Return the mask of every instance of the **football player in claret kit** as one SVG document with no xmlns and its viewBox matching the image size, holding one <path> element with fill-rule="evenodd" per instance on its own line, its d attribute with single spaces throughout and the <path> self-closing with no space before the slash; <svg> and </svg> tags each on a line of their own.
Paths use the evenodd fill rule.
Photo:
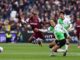
<svg viewBox="0 0 80 60">
<path fill-rule="evenodd" d="M 40 29 L 40 21 L 41 21 L 36 12 L 31 12 L 31 14 L 29 18 L 27 19 L 34 33 L 32 35 L 30 39 L 34 38 L 35 41 L 41 46 L 42 46 L 42 41 L 44 38 L 44 36 L 41 30 Z"/>
</svg>

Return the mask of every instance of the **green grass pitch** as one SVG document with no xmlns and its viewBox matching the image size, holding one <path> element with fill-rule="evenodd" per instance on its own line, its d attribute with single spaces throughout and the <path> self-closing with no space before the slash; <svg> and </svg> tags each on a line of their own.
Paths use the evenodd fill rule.
<svg viewBox="0 0 80 60">
<path fill-rule="evenodd" d="M 37 45 L 33 44 L 23 43 L 16 43 L 18 44 L 14 43 L 15 44 L 11 43 L 0 43 L 0 47 L 1 45 L 4 49 L 4 52 L 0 53 L 0 60 L 80 60 L 80 49 L 78 49 L 76 44 L 71 44 L 67 55 L 66 57 L 62 56 L 62 54 L 60 53 L 57 54 L 57 56 L 51 57 L 49 56 L 50 52 L 49 47 L 48 49 L 48 44 L 43 44 L 43 46 L 41 47 Z"/>
</svg>

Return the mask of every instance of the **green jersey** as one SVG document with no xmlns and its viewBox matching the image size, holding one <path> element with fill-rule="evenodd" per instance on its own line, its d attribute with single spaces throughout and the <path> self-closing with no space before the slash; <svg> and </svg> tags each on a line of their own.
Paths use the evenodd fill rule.
<svg viewBox="0 0 80 60">
<path fill-rule="evenodd" d="M 63 19 L 61 18 L 58 19 L 58 24 L 64 25 L 63 24 Z"/>
<path fill-rule="evenodd" d="M 64 31 L 61 25 L 59 24 L 57 24 L 54 28 L 54 33 L 56 40 L 61 40 L 65 39 L 64 32 Z"/>
<path fill-rule="evenodd" d="M 54 35 L 56 39 L 57 40 L 61 40 L 65 39 L 64 32 L 64 31 L 61 25 L 59 24 L 58 23 L 55 27 L 51 26 L 50 26 L 49 30 L 53 33 L 54 33 Z"/>
<path fill-rule="evenodd" d="M 51 26 L 50 26 L 49 30 L 54 33 L 54 35 L 56 39 L 57 40 L 61 40 L 65 39 L 64 33 L 68 34 L 66 35 L 69 36 L 68 31 L 63 27 L 64 23 L 63 24 L 63 19 L 59 18 L 58 21 L 58 23 L 55 27 Z"/>
<path fill-rule="evenodd" d="M 66 29 L 68 29 L 70 25 L 71 24 L 70 19 L 66 18 L 64 20 L 60 18 L 58 20 L 58 24 L 60 24 Z"/>
<path fill-rule="evenodd" d="M 49 27 L 49 31 L 54 32 L 54 28 L 55 27 L 51 26 Z"/>
</svg>

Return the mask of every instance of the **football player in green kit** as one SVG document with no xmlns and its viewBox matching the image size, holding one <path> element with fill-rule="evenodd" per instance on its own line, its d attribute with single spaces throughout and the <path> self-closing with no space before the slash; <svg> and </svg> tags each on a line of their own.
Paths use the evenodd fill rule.
<svg viewBox="0 0 80 60">
<path fill-rule="evenodd" d="M 50 21 L 51 26 L 50 26 L 49 30 L 53 32 L 56 39 L 55 42 L 53 42 L 49 44 L 50 49 L 51 48 L 51 52 L 52 54 L 51 55 L 54 55 L 54 52 L 63 52 L 64 53 L 63 56 L 66 56 L 67 50 L 68 50 L 67 48 L 69 47 L 67 46 L 67 48 L 64 49 L 59 49 L 66 44 L 66 37 L 69 38 L 69 35 L 66 29 L 60 24 L 59 23 L 55 24 L 53 20 Z M 60 21 L 60 23 L 63 23 L 63 20 L 62 19 L 63 19 L 63 12 L 60 12 L 60 16 L 58 20 Z M 65 34 L 66 34 L 66 37 L 65 37 Z M 64 33 L 66 33 L 64 34 Z"/>
<path fill-rule="evenodd" d="M 66 44 L 66 39 L 64 34 L 64 30 L 68 38 L 69 36 L 69 35 L 67 31 L 59 24 L 56 24 L 55 26 L 55 23 L 53 28 L 51 25 L 50 30 L 51 31 L 54 33 L 55 39 L 56 37 L 55 43 L 51 44 L 53 45 L 50 44 L 51 52 L 52 54 L 50 55 L 54 55 L 56 51 L 57 52 L 63 52 L 64 53 L 63 56 L 67 56 L 66 55 L 67 50 L 65 49 L 59 49 Z"/>
<path fill-rule="evenodd" d="M 67 30 L 67 32 L 71 31 L 72 27 L 71 21 L 70 20 L 70 16 L 68 15 L 64 15 L 64 12 L 61 11 L 60 14 L 60 18 L 59 18 L 57 23 L 61 25 L 61 26 Z M 67 36 L 65 32 L 64 33 L 66 40 L 65 49 L 68 50 L 69 44 L 69 42 L 71 38 L 67 39 Z"/>
</svg>

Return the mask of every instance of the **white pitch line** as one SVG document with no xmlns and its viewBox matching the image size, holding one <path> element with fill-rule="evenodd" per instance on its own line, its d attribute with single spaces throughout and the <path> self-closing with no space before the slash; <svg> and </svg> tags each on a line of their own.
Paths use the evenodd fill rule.
<svg viewBox="0 0 80 60">
<path fill-rule="evenodd" d="M 14 53 L 15 52 L 11 53 L 6 52 L 8 53 L 2 53 L 0 54 L 4 54 L 17 55 L 49 55 L 49 53 L 45 52 L 37 52 L 39 53 L 35 52 L 30 52 L 32 53 L 28 52 L 27 53 L 25 52 L 20 52 L 20 53 L 18 52 Z M 79 53 L 77 52 L 78 53 L 73 52 L 69 52 L 68 51 L 67 56 L 80 56 L 80 51 Z M 58 53 L 58 55 L 61 54 L 63 53 Z"/>
<path fill-rule="evenodd" d="M 80 56 L 80 51 L 79 53 L 77 52 L 78 53 L 72 52 L 71 52 L 66 55 L 71 56 Z"/>
</svg>

